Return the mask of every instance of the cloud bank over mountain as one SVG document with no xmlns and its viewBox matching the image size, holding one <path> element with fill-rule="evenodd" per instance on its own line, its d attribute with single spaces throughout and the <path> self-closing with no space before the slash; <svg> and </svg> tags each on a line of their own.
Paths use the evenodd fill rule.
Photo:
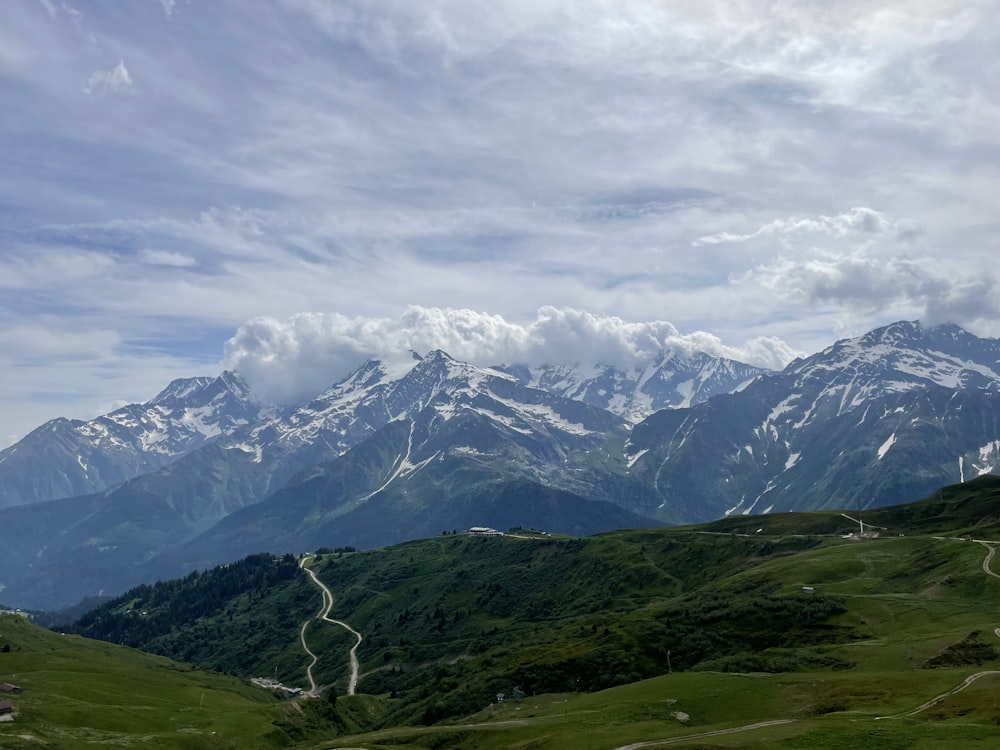
<svg viewBox="0 0 1000 750">
<path fill-rule="evenodd" d="M 604 361 L 623 370 L 641 366 L 666 351 L 681 356 L 700 351 L 778 370 L 799 353 L 777 338 L 759 337 L 735 347 L 706 332 L 683 334 L 666 321 L 633 322 L 572 309 L 540 308 L 535 319 L 524 324 L 510 322 L 500 316 L 463 309 L 413 307 L 397 318 L 361 318 L 332 313 L 299 313 L 282 320 L 263 317 L 246 322 L 225 345 L 224 365 L 240 372 L 263 398 L 285 404 L 309 397 L 341 378 L 369 358 L 408 359 L 411 351 L 422 355 L 439 348 L 454 357 L 483 366 L 518 363 L 530 364 L 567 363 L 596 364 Z"/>
</svg>

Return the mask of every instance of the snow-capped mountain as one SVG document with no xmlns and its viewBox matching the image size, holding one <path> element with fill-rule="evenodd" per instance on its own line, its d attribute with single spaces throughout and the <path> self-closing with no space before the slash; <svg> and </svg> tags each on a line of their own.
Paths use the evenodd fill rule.
<svg viewBox="0 0 1000 750">
<path fill-rule="evenodd" d="M 565 397 L 583 401 L 616 414 L 635 424 L 660 409 L 689 407 L 717 395 L 742 390 L 756 377 L 769 371 L 740 362 L 699 352 L 665 351 L 648 363 L 628 371 L 617 369 L 606 363 L 599 363 L 589 367 L 578 364 L 561 364 L 532 367 L 524 365 L 502 365 L 497 368 L 513 375 L 523 384 Z"/>
<path fill-rule="evenodd" d="M 978 338 L 952 325 L 926 329 L 915 323 L 900 322 L 836 344 L 817 354 L 790 364 L 783 372 L 759 379 L 740 392 L 718 398 L 692 408 L 657 413 L 635 428 L 626 449 L 632 473 L 651 483 L 663 500 L 658 514 L 703 521 L 725 514 L 825 508 L 861 508 L 908 501 L 930 493 L 937 487 L 996 470 L 1000 435 L 1000 340 Z"/>
<path fill-rule="evenodd" d="M 485 523 L 507 527 L 520 524 L 571 533 L 648 524 L 652 521 L 624 508 L 645 491 L 622 473 L 620 449 L 629 428 L 624 420 L 603 410 L 521 385 L 504 374 L 459 362 L 440 351 L 429 353 L 399 384 L 408 393 L 410 407 L 339 458 L 307 469 L 267 499 L 234 513 L 179 552 L 165 554 L 162 564 L 203 566 L 243 555 L 243 550 L 272 545 L 288 549 L 323 545 L 368 547 Z"/>
<path fill-rule="evenodd" d="M 266 549 L 280 553 L 322 545 L 374 546 L 470 525 L 533 525 L 579 533 L 649 522 L 699 522 L 734 514 L 837 507 L 855 509 L 920 499 L 944 485 L 1000 469 L 1000 340 L 980 339 L 956 327 L 895 323 L 789 364 L 782 372 L 761 374 L 730 362 L 665 357 L 642 371 L 619 373 L 608 367 L 480 368 L 437 351 L 396 362 L 371 361 L 315 398 L 290 409 L 261 411 L 236 376 L 179 381 L 146 405 L 128 407 L 91 423 L 49 423 L 30 436 L 46 449 L 24 441 L 1 454 L 0 477 L 19 461 L 51 483 L 93 473 L 103 450 L 127 463 L 157 469 L 95 494 L 7 508 L 0 529 L 0 579 L 10 600 L 41 606 L 161 577 Z M 679 406 L 657 411 L 633 426 L 628 420 L 663 402 Z M 59 470 L 46 473 L 46 454 Z"/>
<path fill-rule="evenodd" d="M 230 371 L 217 376 L 175 380 L 148 403 L 128 405 L 89 421 L 54 419 L 42 425 L 17 443 L 0 452 L 0 507 L 5 507 L 97 492 L 139 475 L 162 468 L 180 456 L 256 422 L 261 418 L 262 408 L 239 376 Z"/>
<path fill-rule="evenodd" d="M 740 388 L 761 370 L 701 353 L 667 352 L 647 366 L 627 373 L 603 364 L 589 369 L 574 365 L 555 365 L 531 370 L 523 366 L 480 368 L 452 362 L 450 375 L 429 373 L 435 355 L 423 358 L 414 353 L 391 361 L 372 360 L 316 397 L 293 408 L 262 407 L 236 373 L 225 372 L 217 378 L 201 377 L 174 381 L 150 402 L 130 405 L 87 422 L 56 419 L 43 425 L 0 454 L 0 507 L 98 492 L 162 467 L 211 441 L 251 454 L 256 465 L 242 484 L 245 502 L 261 498 L 280 487 L 300 470 L 343 454 L 392 420 L 400 419 L 435 397 L 439 389 L 455 388 L 466 378 L 470 389 L 487 382 L 518 381 L 522 386 L 590 404 L 634 422 L 661 408 L 696 403 L 716 393 Z M 245 467 L 243 456 L 214 458 Z M 229 469 L 218 469 L 229 477 Z"/>
<path fill-rule="evenodd" d="M 610 503 L 614 490 L 602 486 L 600 466 L 610 460 L 609 441 L 619 450 L 628 432 L 623 419 L 586 404 L 523 386 L 507 374 L 462 363 L 437 350 L 418 360 L 401 375 L 371 362 L 317 399 L 250 430 L 191 452 L 170 465 L 100 494 L 9 509 L 6 521 L 18 536 L 0 549 L 0 570 L 16 556 L 30 561 L 17 579 L 4 580 L 10 592 L 39 607 L 39 597 L 77 596 L 81 580 L 64 575 L 67 559 L 88 576 L 87 587 L 99 579 L 107 589 L 135 584 L 143 572 L 155 578 L 178 573 L 185 565 L 222 563 L 230 551 L 256 545 L 266 548 L 296 535 L 353 523 L 353 533 L 367 541 L 397 539 L 425 531 L 428 522 L 456 524 L 455 509 L 465 500 L 467 516 L 476 514 L 472 498 L 482 491 L 513 508 L 518 503 L 500 488 L 515 481 L 548 500 L 522 519 L 525 523 L 555 516 L 574 523 L 564 528 L 598 530 L 601 517 L 610 525 L 637 525 L 645 520 Z M 186 551 L 183 545 L 230 515 L 249 520 L 229 539 L 210 529 L 205 542 Z M 267 498 L 261 490 L 297 465 L 305 468 Z M 577 518 L 576 501 L 598 510 L 590 520 Z M 325 452 L 329 455 L 324 462 L 306 461 Z M 587 491 L 587 496 L 569 495 L 572 487 Z M 342 456 L 338 447 L 356 441 Z M 248 512 L 256 498 L 259 509 Z"/>
<path fill-rule="evenodd" d="M 454 359 L 442 351 L 433 351 L 423 357 L 414 354 L 408 360 L 393 363 L 371 360 L 320 395 L 287 412 L 276 415 L 229 439 L 226 445 L 253 454 L 269 476 L 268 489 L 276 489 L 302 469 L 338 457 L 392 421 L 405 419 L 431 406 L 438 419 L 447 421 L 464 408 L 490 413 L 493 420 L 509 425 L 514 432 L 547 434 L 564 432 L 584 436 L 624 429 L 623 421 L 572 399 L 520 384 L 512 375 L 497 369 L 477 367 Z"/>
</svg>

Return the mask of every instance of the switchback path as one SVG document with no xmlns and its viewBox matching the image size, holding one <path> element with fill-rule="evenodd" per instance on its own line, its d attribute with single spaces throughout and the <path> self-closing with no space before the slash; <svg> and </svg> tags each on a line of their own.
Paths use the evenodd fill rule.
<svg viewBox="0 0 1000 750">
<path fill-rule="evenodd" d="M 357 650 L 363 639 L 362 635 L 345 622 L 330 618 L 329 613 L 334 605 L 334 597 L 326 585 L 321 582 L 315 572 L 310 568 L 305 567 L 305 563 L 313 557 L 309 556 L 300 559 L 300 568 L 304 570 L 321 590 L 323 598 L 323 605 L 321 611 L 314 619 L 320 619 L 337 625 L 347 630 L 355 636 L 356 641 L 349 654 L 351 672 L 348 684 L 347 695 L 355 695 L 358 682 L 360 665 L 357 655 Z M 309 648 L 305 639 L 305 634 L 308 624 L 313 620 L 308 620 L 303 623 L 300 633 L 300 639 L 303 647 L 313 660 L 307 668 L 307 676 L 311 686 L 308 694 L 315 697 L 318 693 L 318 687 L 313 677 L 312 670 L 319 658 Z"/>
</svg>

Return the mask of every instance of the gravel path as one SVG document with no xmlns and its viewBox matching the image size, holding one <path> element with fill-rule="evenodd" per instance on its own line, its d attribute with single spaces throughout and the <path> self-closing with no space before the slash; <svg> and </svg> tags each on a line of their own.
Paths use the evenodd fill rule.
<svg viewBox="0 0 1000 750">
<path fill-rule="evenodd" d="M 358 682 L 360 666 L 357 651 L 363 639 L 362 635 L 347 623 L 328 617 L 334 603 L 334 598 L 328 587 L 321 582 L 313 570 L 305 567 L 305 562 L 313 557 L 302 557 L 300 566 L 311 578 L 316 585 L 322 590 L 323 604 L 321 611 L 314 619 L 318 619 L 335 624 L 347 630 L 355 636 L 356 641 L 349 654 L 351 672 L 348 684 L 347 695 L 355 695 Z M 309 695 L 317 695 L 319 691 L 311 671 L 319 658 L 309 648 L 305 639 L 305 631 L 312 620 L 308 620 L 301 625 L 300 638 L 303 647 L 313 660 L 307 669 L 307 675 L 310 682 L 310 688 Z"/>
</svg>

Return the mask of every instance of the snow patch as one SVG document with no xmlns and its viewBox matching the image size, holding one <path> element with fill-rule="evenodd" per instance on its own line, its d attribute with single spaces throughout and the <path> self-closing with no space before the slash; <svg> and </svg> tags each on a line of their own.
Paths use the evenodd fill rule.
<svg viewBox="0 0 1000 750">
<path fill-rule="evenodd" d="M 259 444 L 242 443 L 231 447 L 244 452 L 253 455 L 255 463 L 260 463 L 262 460 L 262 446 Z"/>
<path fill-rule="evenodd" d="M 753 511 L 763 496 L 777 487 L 773 481 L 768 481 L 768 482 L 765 488 L 757 497 L 749 507 L 743 513 L 744 515 L 748 515 L 753 512 Z"/>
<path fill-rule="evenodd" d="M 682 398 L 682 400 L 677 406 L 681 408 L 686 408 L 691 406 L 695 393 L 694 382 L 693 378 L 677 384 L 675 390 Z"/>
<path fill-rule="evenodd" d="M 985 445 L 980 447 L 978 451 L 978 462 L 972 464 L 978 476 L 991 473 L 995 473 L 997 467 L 1000 462 L 1000 440 L 996 440 L 990 442 Z"/>
<path fill-rule="evenodd" d="M 731 508 L 727 509 L 724 513 L 724 517 L 728 517 L 733 514 L 738 512 L 742 507 L 745 501 L 745 496 L 742 496 L 737 504 Z"/>
<path fill-rule="evenodd" d="M 627 465 L 630 470 L 636 462 L 644 455 L 648 452 L 648 448 L 641 450 L 636 454 L 629 459 Z"/>
<path fill-rule="evenodd" d="M 883 443 L 879 448 L 877 452 L 877 456 L 878 460 L 881 460 L 896 441 L 896 436 L 893 432 Z"/>
<path fill-rule="evenodd" d="M 793 406 L 791 406 L 791 402 L 799 398 L 798 394 L 787 397 L 779 404 L 775 406 L 765 420 L 765 425 L 774 422 L 776 419 L 784 414 L 793 410 Z"/>
</svg>

